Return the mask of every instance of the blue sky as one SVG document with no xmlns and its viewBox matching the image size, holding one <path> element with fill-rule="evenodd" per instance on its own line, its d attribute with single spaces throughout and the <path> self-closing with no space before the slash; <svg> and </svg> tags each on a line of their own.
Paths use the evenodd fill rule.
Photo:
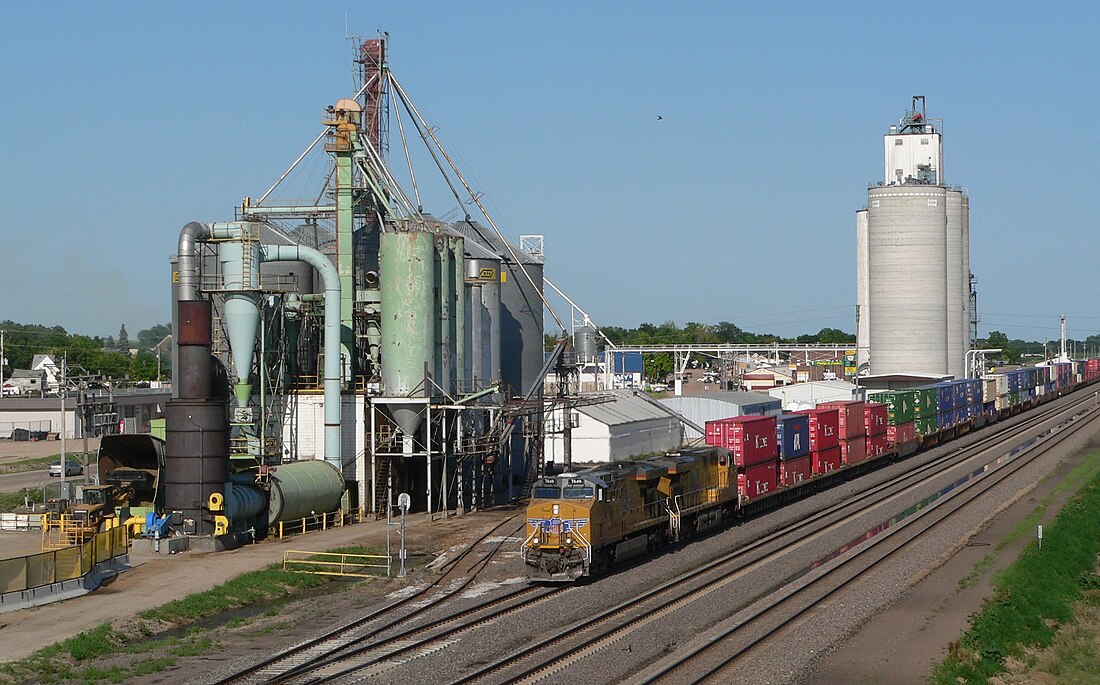
<svg viewBox="0 0 1100 685">
<path fill-rule="evenodd" d="M 125 322 L 131 333 L 170 318 L 169 262 L 181 226 L 189 220 L 227 220 L 243 196 L 259 196 L 318 132 L 323 108 L 353 92 L 347 26 L 360 35 L 391 33 L 390 67 L 462 161 L 507 235 L 544 233 L 548 276 L 602 324 L 730 320 L 750 330 L 795 334 L 832 326 L 854 331 L 854 211 L 865 204 L 867 182 L 881 180 L 881 135 L 918 93 L 927 96 L 929 115 L 945 120 L 945 176 L 971 195 L 971 263 L 978 280 L 983 335 L 994 328 L 1030 340 L 1057 337 L 1059 312 L 1070 316 L 1070 334 L 1081 339 L 1100 330 L 1094 295 L 1096 206 L 1100 55 L 1095 43 L 1096 9 L 1087 4 L 925 3 L 911 12 L 885 3 L 649 3 L 277 3 L 77 4 L 5 3 L 0 11 L 0 69 L 5 92 L 0 116 L 0 319 L 63 325 L 72 332 L 108 335 Z M 456 205 L 443 188 L 426 188 L 426 209 L 442 215 Z"/>
</svg>

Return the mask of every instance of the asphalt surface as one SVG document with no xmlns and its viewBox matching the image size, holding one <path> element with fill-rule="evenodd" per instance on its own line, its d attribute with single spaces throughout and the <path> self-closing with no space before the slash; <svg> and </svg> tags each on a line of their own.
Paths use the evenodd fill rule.
<svg viewBox="0 0 1100 685">
<path fill-rule="evenodd" d="M 50 478 L 45 470 L 35 471 L 22 472 L 0 475 L 0 492 L 6 493 L 11 492 L 16 492 L 24 488 L 37 488 L 50 481 L 57 482 L 59 478 Z"/>
</svg>

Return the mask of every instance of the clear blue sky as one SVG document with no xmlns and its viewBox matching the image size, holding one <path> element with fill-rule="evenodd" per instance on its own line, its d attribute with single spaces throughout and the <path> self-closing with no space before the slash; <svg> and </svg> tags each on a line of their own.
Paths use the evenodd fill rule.
<svg viewBox="0 0 1100 685">
<path fill-rule="evenodd" d="M 770 10 L 767 3 L 345 3 L 60 3 L 5 3 L 0 11 L 0 68 L 4 93 L 0 119 L 0 319 L 63 325 L 72 332 L 108 335 L 125 322 L 130 332 L 170 319 L 168 258 L 186 221 L 228 219 L 244 195 L 259 196 L 318 131 L 323 107 L 352 92 L 346 24 L 360 36 L 389 31 L 393 71 L 459 154 L 508 234 L 545 233 L 548 275 L 603 324 L 731 320 L 746 329 L 792 334 L 833 326 L 854 332 L 854 211 L 865 204 L 867 182 L 881 180 L 881 135 L 918 93 L 927 96 L 929 115 L 944 118 L 946 181 L 967 187 L 971 197 L 971 262 L 979 281 L 982 335 L 994 328 L 1027 339 L 1056 338 L 1059 312 L 1070 314 L 1070 333 L 1079 339 L 1100 330 L 1095 281 L 1100 51 L 1094 37 L 1099 15 L 1093 4 L 997 3 L 923 3 L 908 10 L 895 3 L 792 3 Z M 433 190 L 425 208 L 442 215 L 456 203 Z"/>
</svg>

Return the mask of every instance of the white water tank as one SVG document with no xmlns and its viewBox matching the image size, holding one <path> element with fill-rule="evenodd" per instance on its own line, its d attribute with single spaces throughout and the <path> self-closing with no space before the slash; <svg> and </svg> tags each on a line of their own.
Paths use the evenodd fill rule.
<svg viewBox="0 0 1100 685">
<path fill-rule="evenodd" d="M 948 366 L 947 329 L 947 246 L 946 189 L 940 186 L 928 185 L 897 185 L 870 188 L 868 192 L 868 284 L 870 311 L 869 341 L 871 350 L 870 362 L 872 374 L 905 373 L 945 374 Z"/>
</svg>

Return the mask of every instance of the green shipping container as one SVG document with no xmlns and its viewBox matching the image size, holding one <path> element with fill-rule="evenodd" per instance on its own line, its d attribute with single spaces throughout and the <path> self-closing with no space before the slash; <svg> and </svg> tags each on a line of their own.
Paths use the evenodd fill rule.
<svg viewBox="0 0 1100 685">
<path fill-rule="evenodd" d="M 917 418 L 915 422 L 916 433 L 922 436 L 929 435 L 937 432 L 937 417 L 934 415 Z"/>
<path fill-rule="evenodd" d="M 937 413 L 937 405 L 935 388 L 927 387 L 913 388 L 914 398 L 914 414 L 915 418 L 931 417 L 935 419 Z"/>
<path fill-rule="evenodd" d="M 868 401 L 880 403 L 887 405 L 888 409 L 887 424 L 894 426 L 910 422 L 914 419 L 912 392 L 906 391 L 881 391 L 868 394 Z"/>
</svg>

